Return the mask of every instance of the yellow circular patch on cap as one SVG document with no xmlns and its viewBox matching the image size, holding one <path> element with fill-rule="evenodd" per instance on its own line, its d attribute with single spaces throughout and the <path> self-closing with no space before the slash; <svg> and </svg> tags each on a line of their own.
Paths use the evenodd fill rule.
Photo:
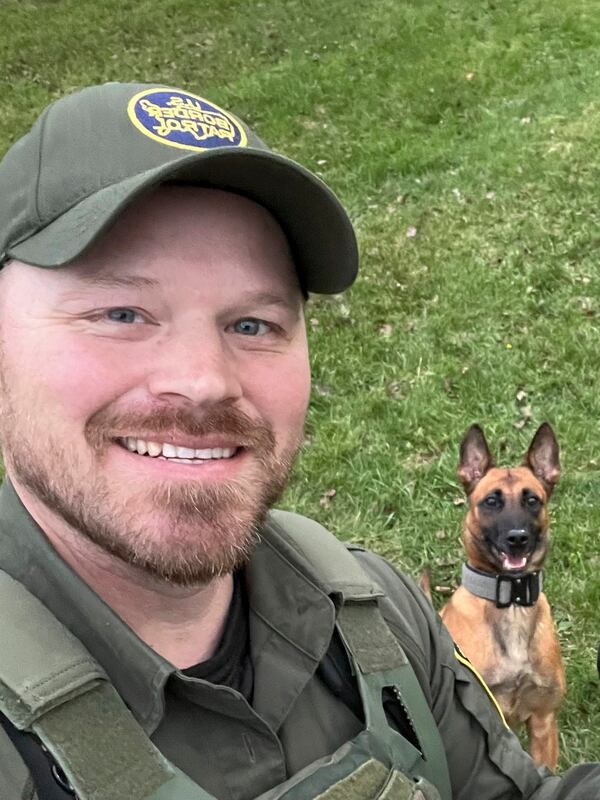
<svg viewBox="0 0 600 800">
<path fill-rule="evenodd" d="M 130 99 L 127 110 L 130 121 L 145 136 L 168 146 L 192 151 L 228 147 L 246 147 L 247 137 L 243 126 L 233 115 L 206 99 L 180 90 L 160 88 L 143 90 Z"/>
</svg>

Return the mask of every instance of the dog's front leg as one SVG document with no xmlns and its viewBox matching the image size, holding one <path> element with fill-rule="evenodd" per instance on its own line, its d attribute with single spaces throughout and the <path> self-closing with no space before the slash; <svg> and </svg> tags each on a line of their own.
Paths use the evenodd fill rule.
<svg viewBox="0 0 600 800">
<path fill-rule="evenodd" d="M 548 766 L 551 769 L 555 771 L 558 759 L 558 729 L 555 712 L 543 714 L 532 714 L 527 721 L 527 727 L 529 738 L 529 746 L 530 752 L 536 764 Z"/>
</svg>

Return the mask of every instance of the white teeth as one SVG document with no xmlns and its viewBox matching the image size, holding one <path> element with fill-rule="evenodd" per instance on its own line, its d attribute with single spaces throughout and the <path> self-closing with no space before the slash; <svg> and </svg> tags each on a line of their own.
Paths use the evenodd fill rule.
<svg viewBox="0 0 600 800">
<path fill-rule="evenodd" d="M 193 459 L 195 454 L 195 450 L 190 448 L 182 447 L 176 447 L 176 454 L 177 458 L 188 459 Z"/>
<path fill-rule="evenodd" d="M 211 449 L 198 449 L 194 451 L 195 457 L 195 458 L 202 459 L 208 459 L 212 458 L 212 453 Z"/>
<path fill-rule="evenodd" d="M 176 446 L 169 443 L 160 443 L 138 439 L 134 437 L 124 437 L 119 441 L 130 451 L 143 455 L 147 454 L 152 457 L 162 457 L 175 460 L 181 460 L 185 463 L 194 463 L 199 460 L 204 460 L 230 458 L 236 453 L 236 448 L 213 448 L 195 449 L 186 447 Z"/>
</svg>

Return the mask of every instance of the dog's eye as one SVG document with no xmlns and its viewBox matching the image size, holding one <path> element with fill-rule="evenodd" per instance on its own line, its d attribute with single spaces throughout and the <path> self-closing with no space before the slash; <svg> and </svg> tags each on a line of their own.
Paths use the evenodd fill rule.
<svg viewBox="0 0 600 800">
<path fill-rule="evenodd" d="M 499 504 L 499 498 L 495 495 L 489 495 L 489 496 L 485 498 L 484 503 L 485 506 L 489 508 L 496 508 Z"/>
<path fill-rule="evenodd" d="M 541 502 L 537 497 L 533 495 L 529 495 L 526 499 L 526 505 L 532 510 L 536 510 L 540 508 Z"/>
</svg>

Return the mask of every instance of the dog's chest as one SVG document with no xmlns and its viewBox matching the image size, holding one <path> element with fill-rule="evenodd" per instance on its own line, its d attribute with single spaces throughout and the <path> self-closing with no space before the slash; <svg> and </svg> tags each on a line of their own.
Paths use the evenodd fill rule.
<svg viewBox="0 0 600 800">
<path fill-rule="evenodd" d="M 535 609 L 515 606 L 494 613 L 490 620 L 494 655 L 484 677 L 493 693 L 502 701 L 503 708 L 511 715 L 511 708 L 522 707 L 526 698 L 532 698 L 540 690 L 544 690 L 546 682 L 545 676 L 540 675 L 535 664 Z"/>
<path fill-rule="evenodd" d="M 527 669 L 530 658 L 531 641 L 535 628 L 532 624 L 533 609 L 515 605 L 494 614 L 492 621 L 492 633 L 498 658 L 506 672 L 507 664 L 512 664 L 515 672 L 520 672 Z"/>
</svg>

